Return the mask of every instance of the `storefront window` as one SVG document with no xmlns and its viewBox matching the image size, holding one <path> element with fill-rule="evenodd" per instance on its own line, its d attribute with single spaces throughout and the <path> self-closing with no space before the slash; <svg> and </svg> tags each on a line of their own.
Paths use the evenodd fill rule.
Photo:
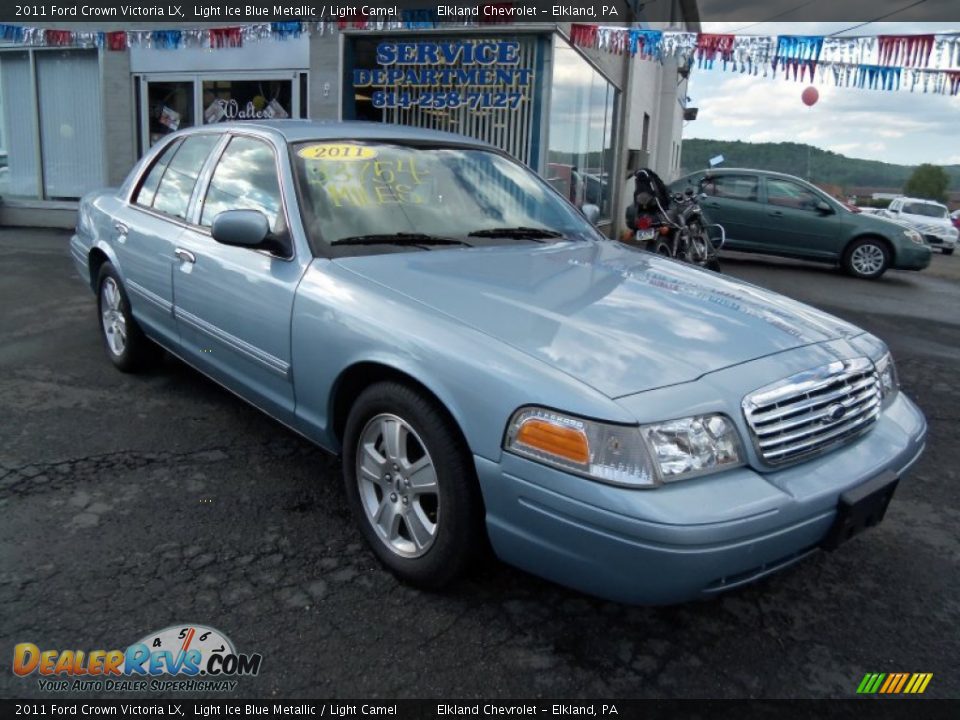
<svg viewBox="0 0 960 720">
<path fill-rule="evenodd" d="M 29 100 L 34 96 L 31 79 L 30 60 L 28 52 L 8 52 L 0 54 L 0 103 L 2 107 L 0 114 L 0 198 L 36 198 L 38 194 L 38 170 L 36 148 L 36 127 L 35 104 Z"/>
<path fill-rule="evenodd" d="M 148 86 L 148 106 L 149 140 L 151 146 L 164 136 L 177 130 L 194 126 L 195 123 L 193 81 L 149 81 Z"/>
<path fill-rule="evenodd" d="M 95 51 L 47 51 L 36 53 L 36 68 L 43 170 L 44 198 L 52 200 L 75 200 L 103 184 L 104 166 L 99 62 Z"/>
<path fill-rule="evenodd" d="M 0 197 L 14 199 L 75 200 L 104 183 L 103 113 L 98 56 L 96 50 L 29 50 L 0 53 Z"/>
<path fill-rule="evenodd" d="M 204 119 L 204 124 L 238 120 L 273 119 L 285 119 L 293 116 L 292 89 L 293 84 L 291 80 L 258 80 L 205 80 L 202 84 Z"/>
<path fill-rule="evenodd" d="M 602 219 L 609 219 L 611 214 L 611 172 L 613 165 L 613 126 L 616 89 L 572 47 L 559 37 L 554 38 L 553 78 L 550 102 L 547 177 L 553 186 L 578 207 L 588 204 L 599 205 Z"/>
</svg>

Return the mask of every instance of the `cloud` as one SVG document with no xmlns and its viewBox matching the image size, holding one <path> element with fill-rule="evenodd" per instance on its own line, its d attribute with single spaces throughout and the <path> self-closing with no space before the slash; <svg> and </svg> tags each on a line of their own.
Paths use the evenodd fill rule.
<svg viewBox="0 0 960 720">
<path fill-rule="evenodd" d="M 856 156 L 898 163 L 943 162 L 943 156 L 960 153 L 960 141 L 955 130 L 960 112 L 960 98 L 928 94 L 838 87 L 816 84 L 820 100 L 812 107 L 805 107 L 800 96 L 808 83 L 768 77 L 726 73 L 721 70 L 694 70 L 689 90 L 693 105 L 700 108 L 698 120 L 686 127 L 685 136 L 693 137 L 760 142 L 806 142 Z"/>
</svg>

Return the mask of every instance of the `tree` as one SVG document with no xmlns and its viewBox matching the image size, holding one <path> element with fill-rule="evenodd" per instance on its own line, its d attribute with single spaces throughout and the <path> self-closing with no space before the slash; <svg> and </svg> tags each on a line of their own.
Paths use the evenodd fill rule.
<svg viewBox="0 0 960 720">
<path fill-rule="evenodd" d="M 903 192 L 906 196 L 943 202 L 947 200 L 946 191 L 950 182 L 949 176 L 942 167 L 926 163 L 917 167 L 905 184 Z"/>
</svg>

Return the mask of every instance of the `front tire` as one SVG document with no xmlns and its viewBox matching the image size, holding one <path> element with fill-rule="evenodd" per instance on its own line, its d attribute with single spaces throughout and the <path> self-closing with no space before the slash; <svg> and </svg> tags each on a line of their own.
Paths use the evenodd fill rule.
<svg viewBox="0 0 960 720">
<path fill-rule="evenodd" d="M 397 382 L 380 382 L 368 388 L 357 399 L 348 416 L 344 437 L 343 468 L 347 499 L 363 535 L 378 559 L 401 580 L 428 589 L 440 589 L 464 574 L 484 546 L 482 499 L 469 452 L 447 415 L 428 396 Z"/>
<path fill-rule="evenodd" d="M 845 253 L 843 264 L 846 271 L 852 276 L 863 279 L 878 279 L 883 275 L 889 266 L 890 258 L 890 253 L 883 241 L 872 238 L 863 238 L 851 244 Z"/>
<path fill-rule="evenodd" d="M 118 273 L 111 263 L 105 262 L 100 269 L 97 282 L 98 309 L 100 321 L 100 331 L 108 357 L 119 370 L 126 373 L 132 373 L 144 370 L 155 360 L 160 349 L 146 337 L 132 315 L 128 297 Z"/>
<path fill-rule="evenodd" d="M 942 248 L 942 253 L 949 256 L 954 254 L 954 248 Z"/>
</svg>

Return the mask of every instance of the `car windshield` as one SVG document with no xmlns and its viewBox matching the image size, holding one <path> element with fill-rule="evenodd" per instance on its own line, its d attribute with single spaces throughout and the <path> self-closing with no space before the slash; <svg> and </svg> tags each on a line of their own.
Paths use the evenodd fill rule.
<svg viewBox="0 0 960 720">
<path fill-rule="evenodd" d="M 906 203 L 903 207 L 903 212 L 910 214 L 942 219 L 947 217 L 947 207 L 930 203 Z"/>
<path fill-rule="evenodd" d="M 526 167 L 490 150 L 454 147 L 421 147 L 384 143 L 313 141 L 292 146 L 304 223 L 312 243 L 342 247 L 345 252 L 356 251 L 356 246 L 390 244 L 408 249 L 439 247 L 428 239 L 456 238 L 469 245 L 551 241 L 597 237 L 596 231 L 579 212 Z M 453 248 L 458 244 L 441 243 Z"/>
</svg>

